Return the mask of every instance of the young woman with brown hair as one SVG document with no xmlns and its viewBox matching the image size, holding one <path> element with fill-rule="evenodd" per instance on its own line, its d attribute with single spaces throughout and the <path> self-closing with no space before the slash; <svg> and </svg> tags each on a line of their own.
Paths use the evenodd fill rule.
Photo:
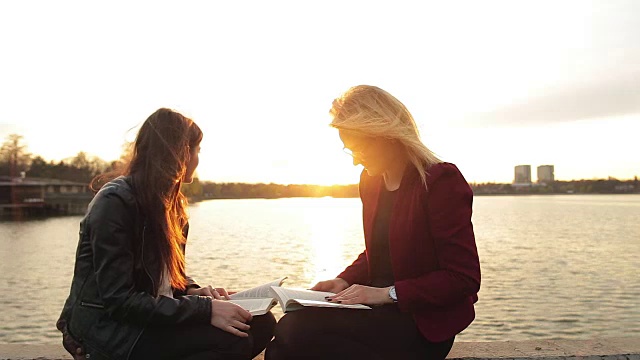
<svg viewBox="0 0 640 360">
<path fill-rule="evenodd" d="M 198 163 L 202 130 L 191 120 L 170 109 L 158 109 L 144 122 L 137 135 L 131 159 L 121 175 L 101 186 L 80 225 L 80 235 L 71 290 L 57 325 L 63 333 L 63 344 L 76 358 L 109 359 L 250 359 L 262 351 L 271 338 L 275 320 L 271 313 L 253 318 L 245 309 L 225 300 L 228 296 L 224 288 L 199 287 L 185 272 L 185 247 L 188 230 L 186 209 L 187 201 L 180 189 L 182 184 L 191 182 Z"/>
</svg>

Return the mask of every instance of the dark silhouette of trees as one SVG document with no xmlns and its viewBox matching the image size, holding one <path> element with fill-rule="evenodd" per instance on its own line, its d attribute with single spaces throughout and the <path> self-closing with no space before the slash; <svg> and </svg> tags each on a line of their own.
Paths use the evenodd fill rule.
<svg viewBox="0 0 640 360">
<path fill-rule="evenodd" d="M 192 183 L 190 184 L 183 184 L 181 189 L 184 195 L 188 198 L 194 200 L 199 200 L 203 198 L 203 188 L 198 178 L 194 178 Z"/>
<path fill-rule="evenodd" d="M 610 178 L 608 179 L 584 180 L 556 181 L 550 184 L 544 185 L 533 184 L 532 186 L 520 187 L 514 187 L 510 184 L 490 183 L 471 184 L 474 194 L 479 195 L 523 194 L 605 194 L 628 193 L 640 193 L 640 184 L 635 180 L 621 180 Z"/>
<path fill-rule="evenodd" d="M 27 151 L 27 146 L 24 142 L 23 136 L 16 134 L 10 134 L 0 148 L 0 168 L 4 174 L 14 177 L 27 170 L 30 164 L 31 156 Z"/>
<path fill-rule="evenodd" d="M 48 162 L 40 155 L 33 156 L 27 152 L 27 147 L 21 135 L 11 134 L 7 138 L 0 149 L 0 175 L 15 177 L 20 176 L 23 171 L 27 177 L 48 178 L 89 183 L 93 177 L 106 171 L 111 167 L 111 164 L 97 157 L 90 156 L 84 152 L 80 152 L 75 156 L 56 162 L 52 161 Z"/>
<path fill-rule="evenodd" d="M 83 152 L 79 152 L 76 156 L 67 158 L 58 162 L 47 161 L 39 155 L 33 156 L 28 152 L 22 136 L 13 134 L 8 136 L 0 149 L 0 175 L 18 176 L 24 171 L 28 177 L 49 178 L 88 183 L 96 176 L 115 170 L 127 162 L 132 150 L 130 143 L 125 143 L 122 147 L 123 152 L 119 160 L 108 162 Z M 245 183 L 219 183 L 199 180 L 195 178 L 193 184 L 183 184 L 183 193 L 193 201 L 204 199 L 272 198 L 293 197 L 359 197 L 358 184 L 329 186 L 309 185 L 283 185 L 270 183 L 249 184 Z M 636 176 L 633 180 L 620 180 L 613 178 L 593 180 L 556 181 L 547 185 L 534 184 L 526 187 L 514 187 L 510 184 L 500 183 L 471 183 L 475 195 L 526 194 L 608 193 L 640 193 L 640 184 Z"/>
<path fill-rule="evenodd" d="M 327 196 L 340 198 L 349 197 L 359 197 L 358 185 L 335 185 L 331 186 L 309 185 L 283 185 L 271 183 L 267 184 L 261 183 L 255 184 L 202 182 L 202 197 L 205 199 L 223 199 L 246 198 L 271 198 L 294 197 L 323 197 Z"/>
<path fill-rule="evenodd" d="M 79 152 L 76 156 L 56 162 L 47 162 L 40 156 L 33 158 L 29 169 L 27 173 L 28 177 L 51 178 L 88 183 L 97 175 L 102 174 L 110 168 L 111 164 L 97 157 L 89 157 L 85 152 Z"/>
</svg>

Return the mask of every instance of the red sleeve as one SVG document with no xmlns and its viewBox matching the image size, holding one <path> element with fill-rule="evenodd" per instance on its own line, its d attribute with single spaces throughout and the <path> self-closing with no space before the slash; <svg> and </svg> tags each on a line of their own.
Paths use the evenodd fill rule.
<svg viewBox="0 0 640 360">
<path fill-rule="evenodd" d="M 425 209 L 436 251 L 439 265 L 439 269 L 415 278 L 395 282 L 400 308 L 405 311 L 431 305 L 446 305 L 464 300 L 470 296 L 475 296 L 480 289 L 480 266 L 471 219 L 473 194 L 470 187 L 455 165 L 443 163 L 435 165 L 429 182 L 425 204 Z"/>
<path fill-rule="evenodd" d="M 368 270 L 368 263 L 366 254 L 366 250 L 360 254 L 356 260 L 341 273 L 338 277 L 343 279 L 351 285 L 354 284 L 363 284 L 365 285 L 369 283 Z"/>
</svg>

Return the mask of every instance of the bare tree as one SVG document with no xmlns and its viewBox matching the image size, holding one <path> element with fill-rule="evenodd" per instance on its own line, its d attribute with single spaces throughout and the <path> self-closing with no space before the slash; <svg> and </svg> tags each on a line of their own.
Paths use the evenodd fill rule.
<svg viewBox="0 0 640 360">
<path fill-rule="evenodd" d="M 9 134 L 0 149 L 0 158 L 3 162 L 8 164 L 10 176 L 18 176 L 19 173 L 23 171 L 27 171 L 29 167 L 31 158 L 31 154 L 27 152 L 27 146 L 24 142 L 23 136 L 16 134 Z"/>
<path fill-rule="evenodd" d="M 88 169 L 90 168 L 90 161 L 88 156 L 86 152 L 81 151 L 74 157 L 72 158 L 67 162 L 71 165 L 77 168 Z"/>
</svg>

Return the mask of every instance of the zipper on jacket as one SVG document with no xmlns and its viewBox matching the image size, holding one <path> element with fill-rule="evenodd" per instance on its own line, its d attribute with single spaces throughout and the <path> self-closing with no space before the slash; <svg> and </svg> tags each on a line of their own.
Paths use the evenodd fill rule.
<svg viewBox="0 0 640 360">
<path fill-rule="evenodd" d="M 82 301 L 80 303 L 81 306 L 93 308 L 100 309 L 104 309 L 104 305 L 98 304 Z"/>
<path fill-rule="evenodd" d="M 156 290 L 155 283 L 146 266 L 144 259 L 144 252 L 146 225 L 146 221 L 143 227 L 142 238 L 141 259 L 143 268 L 151 281 L 152 286 L 152 290 L 155 292 Z"/>
<path fill-rule="evenodd" d="M 142 237 L 141 259 L 143 268 L 145 272 L 151 281 L 153 291 L 155 291 L 155 283 L 153 279 L 148 270 L 144 261 L 144 248 L 145 242 L 146 224 L 146 220 L 143 226 Z M 127 354 L 126 359 L 130 359 L 132 353 L 140 338 L 144 332 L 146 325 L 145 325 L 136 338 L 133 343 Z"/>
<path fill-rule="evenodd" d="M 127 354 L 126 359 L 129 360 L 131 356 L 131 354 L 133 350 L 137 344 L 137 343 L 144 332 L 145 329 L 143 328 L 138 335 L 135 340 L 133 344 L 129 350 Z"/>
</svg>

